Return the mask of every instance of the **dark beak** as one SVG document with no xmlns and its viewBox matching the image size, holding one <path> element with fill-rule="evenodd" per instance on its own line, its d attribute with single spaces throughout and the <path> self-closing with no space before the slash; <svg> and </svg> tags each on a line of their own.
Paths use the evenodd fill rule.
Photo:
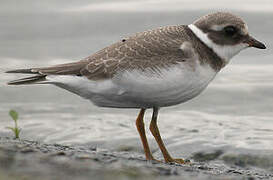
<svg viewBox="0 0 273 180">
<path fill-rule="evenodd" d="M 254 47 L 260 49 L 266 49 L 266 46 L 262 43 L 255 39 L 249 35 L 248 35 L 245 40 L 244 43 L 246 43 L 250 46 L 248 47 Z"/>
</svg>

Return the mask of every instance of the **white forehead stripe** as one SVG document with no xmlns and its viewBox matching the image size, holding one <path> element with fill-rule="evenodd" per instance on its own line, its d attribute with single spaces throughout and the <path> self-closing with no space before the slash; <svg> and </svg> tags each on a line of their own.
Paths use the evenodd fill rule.
<svg viewBox="0 0 273 180">
<path fill-rule="evenodd" d="M 188 25 L 188 26 L 197 37 L 205 44 L 210 48 L 220 57 L 227 63 L 228 63 L 230 59 L 248 46 L 247 44 L 243 43 L 235 45 L 219 45 L 215 43 L 210 39 L 209 39 L 208 35 L 201 30 L 193 24 Z"/>
<path fill-rule="evenodd" d="M 224 30 L 222 29 L 228 25 L 214 25 L 210 28 L 215 31 L 219 31 Z"/>
<path fill-rule="evenodd" d="M 211 29 L 215 31 L 220 31 L 224 29 L 224 28 L 228 26 L 233 26 L 229 24 L 223 24 L 221 25 L 213 25 L 212 24 Z M 244 35 L 248 34 L 248 27 L 245 23 L 244 26 L 245 27 L 241 29 L 243 34 L 246 34 Z"/>
</svg>

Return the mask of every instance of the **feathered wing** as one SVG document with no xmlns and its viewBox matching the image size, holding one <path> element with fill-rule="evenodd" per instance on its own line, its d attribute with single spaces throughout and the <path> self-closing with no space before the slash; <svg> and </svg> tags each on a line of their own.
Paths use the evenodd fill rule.
<svg viewBox="0 0 273 180">
<path fill-rule="evenodd" d="M 49 75 L 81 75 L 80 72 L 80 70 L 84 68 L 87 64 L 87 62 L 81 61 L 74 63 L 70 63 L 58 65 L 50 67 L 42 68 L 20 69 L 8 71 L 5 73 L 12 73 L 31 74 L 36 74 L 33 76 L 16 80 L 8 82 L 9 85 L 16 85 L 29 84 L 38 83 L 46 80 L 46 76 Z"/>
<path fill-rule="evenodd" d="M 182 26 L 170 26 L 140 33 L 123 40 L 101 50 L 85 59 L 77 62 L 58 65 L 50 67 L 42 68 L 21 69 L 17 70 L 7 71 L 7 73 L 13 73 L 36 74 L 34 76 L 9 82 L 8 84 L 14 85 L 25 84 L 30 84 L 40 82 L 46 80 L 46 75 L 65 75 L 84 76 L 91 80 L 97 80 L 110 78 L 118 72 L 126 71 L 136 69 L 145 71 L 147 69 L 157 72 L 160 68 L 172 65 L 185 61 L 192 61 L 193 52 L 191 44 L 189 43 L 191 47 L 181 48 L 181 45 L 189 39 L 185 31 Z"/>
<path fill-rule="evenodd" d="M 15 80 L 8 82 L 8 85 L 15 85 L 30 84 L 37 83 L 45 80 L 46 75 L 35 75 L 37 76 L 26 77 L 28 78 L 23 78 Z"/>
<path fill-rule="evenodd" d="M 185 31 L 183 31 L 183 26 L 168 26 L 166 27 L 160 28 L 153 30 L 142 32 L 114 44 L 99 51 L 91 56 L 87 58 L 88 64 L 81 70 L 81 74 L 89 79 L 93 80 L 109 78 L 113 77 L 117 72 L 130 71 L 135 69 L 144 71 L 148 69 L 157 72 L 161 68 L 170 66 L 188 59 L 188 53 L 183 52 L 183 51 L 180 47 L 183 43 L 190 39 Z"/>
</svg>

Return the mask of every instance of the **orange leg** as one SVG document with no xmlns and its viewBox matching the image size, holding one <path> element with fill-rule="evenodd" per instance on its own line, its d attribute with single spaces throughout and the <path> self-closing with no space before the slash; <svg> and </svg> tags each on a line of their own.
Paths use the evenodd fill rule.
<svg viewBox="0 0 273 180">
<path fill-rule="evenodd" d="M 145 132 L 145 128 L 143 120 L 145 111 L 145 109 L 141 109 L 138 116 L 136 120 L 136 126 L 138 131 L 141 138 L 142 143 L 144 148 L 145 155 L 147 160 L 156 160 L 153 157 L 149 147 Z"/>
<path fill-rule="evenodd" d="M 150 125 L 150 130 L 154 137 L 157 142 L 158 145 L 162 153 L 166 163 L 175 162 L 180 164 L 184 164 L 186 162 L 182 159 L 173 159 L 168 152 L 164 144 L 162 139 L 161 138 L 159 130 L 157 124 L 158 108 L 153 108 L 153 112 L 152 119 Z"/>
</svg>

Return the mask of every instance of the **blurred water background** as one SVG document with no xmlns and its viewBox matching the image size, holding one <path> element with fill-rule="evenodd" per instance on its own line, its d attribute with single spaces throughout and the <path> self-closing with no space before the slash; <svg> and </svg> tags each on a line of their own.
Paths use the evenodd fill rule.
<svg viewBox="0 0 273 180">
<path fill-rule="evenodd" d="M 89 1 L 55 0 L 37 1 L 33 0 L 25 1 L 14 0 L 8 1 L 0 0 L 0 7 L 0 97 L 0 136 L 12 136 L 11 132 L 5 127 L 14 125 L 7 113 L 10 109 L 14 109 L 20 113 L 19 124 L 22 129 L 21 137 L 27 139 L 38 140 L 45 143 L 78 144 L 110 149 L 117 151 L 122 150 L 142 152 L 142 146 L 135 125 L 135 119 L 139 110 L 97 108 L 87 101 L 73 94 L 53 86 L 7 86 L 5 82 L 15 79 L 18 75 L 5 74 L 2 72 L 15 68 L 23 68 L 45 66 L 79 60 L 110 44 L 136 32 L 167 25 L 184 24 L 189 24 L 199 17 L 208 13 L 222 10 L 232 12 L 242 17 L 247 22 L 252 35 L 266 44 L 268 49 L 264 50 L 248 49 L 233 58 L 231 63 L 219 73 L 216 78 L 200 96 L 186 103 L 177 106 L 161 109 L 159 117 L 159 128 L 170 152 L 176 157 L 191 158 L 198 152 L 212 153 L 216 151 L 221 153 L 212 160 L 216 162 L 250 166 L 273 171 L 273 51 L 271 47 L 273 40 L 273 0 L 226 0 L 222 1 L 212 0 L 205 1 L 197 0 L 139 0 L 123 0 L 115 1 L 97 0 Z M 157 146 L 150 133 L 147 134 L 153 151 L 157 157 L 162 158 Z M 149 110 L 145 118 L 147 126 L 152 116 Z"/>
</svg>

